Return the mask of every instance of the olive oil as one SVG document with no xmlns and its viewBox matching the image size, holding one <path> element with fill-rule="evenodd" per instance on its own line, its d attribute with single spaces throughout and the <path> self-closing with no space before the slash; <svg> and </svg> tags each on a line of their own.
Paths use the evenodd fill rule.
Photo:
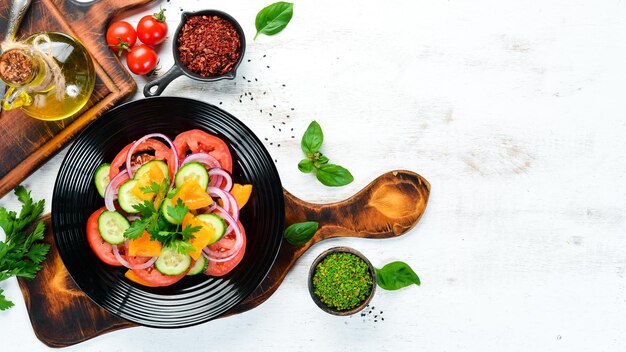
<svg viewBox="0 0 626 352">
<path fill-rule="evenodd" d="M 49 53 L 57 64 L 65 81 L 62 94 L 57 94 L 57 87 L 52 83 L 41 87 L 41 82 L 45 81 L 48 76 L 52 74 L 35 51 L 31 52 L 34 75 L 28 82 L 17 85 L 7 82 L 10 88 L 3 102 L 3 109 L 10 109 L 19 107 L 27 114 L 35 118 L 43 120 L 59 120 L 72 116 L 84 107 L 92 94 L 95 83 L 95 72 L 91 56 L 80 41 L 66 34 L 58 32 L 35 33 L 23 42 L 28 45 L 32 45 L 35 38 L 42 34 L 47 35 L 51 41 L 38 43 L 39 52 Z M 32 87 L 39 87 L 33 91 Z"/>
</svg>

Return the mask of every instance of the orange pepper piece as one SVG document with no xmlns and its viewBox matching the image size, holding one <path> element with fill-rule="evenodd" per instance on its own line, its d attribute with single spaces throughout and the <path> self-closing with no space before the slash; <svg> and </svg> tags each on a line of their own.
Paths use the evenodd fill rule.
<svg viewBox="0 0 626 352">
<path fill-rule="evenodd" d="M 251 195 L 252 190 L 253 186 L 250 184 L 243 185 L 235 183 L 232 188 L 230 192 L 234 197 L 238 204 L 240 209 L 247 203 Z"/>
<path fill-rule="evenodd" d="M 207 194 L 206 190 L 203 189 L 195 179 L 190 179 L 183 184 L 180 188 L 176 194 L 172 199 L 172 204 L 176 204 L 180 198 L 186 206 L 191 210 L 199 209 L 207 206 L 213 203 L 213 199 Z"/>
<path fill-rule="evenodd" d="M 129 280 L 142 285 L 150 287 L 157 287 L 157 286 L 142 279 L 138 276 L 131 270 L 128 270 L 125 274 L 125 275 Z"/>
<path fill-rule="evenodd" d="M 196 261 L 202 254 L 202 249 L 207 246 L 211 239 L 215 237 L 215 229 L 211 225 L 204 222 L 198 219 L 191 214 L 188 213 L 184 218 L 182 224 L 183 228 L 190 226 L 194 227 L 199 226 L 200 230 L 194 233 L 194 238 L 190 240 L 190 244 L 194 247 L 194 251 L 188 254 Z"/>
<path fill-rule="evenodd" d="M 150 166 L 148 172 L 144 173 L 140 179 L 131 191 L 134 195 L 142 200 L 151 200 L 155 197 L 155 193 L 143 193 L 142 188 L 149 186 L 153 182 L 160 184 L 165 178 L 163 172 L 160 167 L 153 163 Z"/>
<path fill-rule="evenodd" d="M 162 244 L 157 241 L 151 241 L 149 233 L 144 231 L 142 235 L 138 238 L 129 241 L 128 255 L 133 256 L 143 256 L 152 257 L 160 255 Z"/>
</svg>

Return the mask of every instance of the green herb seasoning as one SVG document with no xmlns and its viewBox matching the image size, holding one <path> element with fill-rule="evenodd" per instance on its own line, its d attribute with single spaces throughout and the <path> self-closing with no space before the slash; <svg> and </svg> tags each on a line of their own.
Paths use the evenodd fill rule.
<svg viewBox="0 0 626 352">
<path fill-rule="evenodd" d="M 323 303 L 329 308 L 339 311 L 349 310 L 356 307 L 366 299 L 368 298 L 371 293 L 373 285 L 372 277 L 366 262 L 354 254 L 344 252 L 342 253 L 333 253 L 329 255 L 317 265 L 313 278 L 314 293 L 319 299 Z"/>
</svg>

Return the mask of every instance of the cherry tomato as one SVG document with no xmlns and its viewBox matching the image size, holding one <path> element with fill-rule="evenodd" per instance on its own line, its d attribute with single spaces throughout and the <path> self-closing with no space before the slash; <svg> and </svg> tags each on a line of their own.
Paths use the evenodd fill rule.
<svg viewBox="0 0 626 352">
<path fill-rule="evenodd" d="M 112 249 L 111 244 L 107 243 L 101 236 L 98 227 L 98 219 L 101 213 L 106 210 L 106 207 L 102 207 L 94 212 L 88 219 L 87 224 L 87 240 L 94 254 L 102 261 L 107 264 L 114 266 L 119 266 L 123 265 L 116 259 Z"/>
<path fill-rule="evenodd" d="M 180 133 L 173 142 L 179 153 L 179 159 L 182 160 L 188 153 L 193 153 L 204 152 L 216 158 L 220 163 L 222 168 L 232 173 L 232 158 L 227 144 L 219 138 L 202 131 L 196 129 Z"/>
<path fill-rule="evenodd" d="M 108 45 L 110 49 L 117 53 L 121 56 L 124 51 L 129 51 L 135 45 L 137 38 L 137 34 L 135 30 L 132 25 L 127 22 L 123 21 L 119 21 L 111 24 L 108 29 L 106 35 L 106 40 Z"/>
<path fill-rule="evenodd" d="M 140 45 L 133 47 L 127 56 L 127 63 L 128 67 L 134 74 L 139 75 L 145 75 L 149 73 L 154 70 L 158 62 L 158 57 L 156 52 L 150 47 L 146 45 Z"/>
<path fill-rule="evenodd" d="M 150 15 L 144 16 L 139 22 L 137 26 L 137 35 L 142 42 L 149 45 L 156 45 L 161 43 L 165 40 L 168 30 L 168 26 L 165 20 L 164 9 L 161 9 L 160 12 Z"/>
<path fill-rule="evenodd" d="M 208 266 L 204 274 L 212 276 L 224 276 L 235 268 L 241 261 L 245 253 L 246 245 L 246 238 L 245 231 L 240 221 L 238 224 L 243 234 L 243 239 L 244 241 L 243 246 L 237 255 L 230 260 L 225 262 L 216 262 L 209 260 Z M 235 238 L 234 232 L 232 232 L 219 241 L 211 245 L 212 250 L 219 250 L 222 248 L 227 251 L 234 246 Z"/>
</svg>

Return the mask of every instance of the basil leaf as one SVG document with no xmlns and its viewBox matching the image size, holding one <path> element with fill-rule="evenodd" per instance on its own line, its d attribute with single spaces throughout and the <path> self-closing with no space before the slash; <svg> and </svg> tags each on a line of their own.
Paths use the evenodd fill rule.
<svg viewBox="0 0 626 352">
<path fill-rule="evenodd" d="M 320 165 L 327 164 L 329 162 L 329 158 L 324 155 L 323 156 L 320 152 L 320 155 L 317 161 Z"/>
<path fill-rule="evenodd" d="M 309 156 L 319 151 L 323 142 L 323 133 L 320 125 L 316 121 L 312 121 L 305 132 L 302 138 L 301 143 L 301 148 L 303 152 Z"/>
<path fill-rule="evenodd" d="M 255 24 L 257 32 L 254 38 L 254 41 L 260 32 L 267 35 L 274 35 L 282 31 L 290 21 L 293 15 L 293 3 L 284 2 L 277 2 L 266 7 L 259 12 L 256 17 Z"/>
<path fill-rule="evenodd" d="M 298 167 L 299 170 L 304 173 L 309 173 L 313 171 L 314 167 L 314 165 L 312 161 L 308 159 L 304 159 L 299 162 Z"/>
<path fill-rule="evenodd" d="M 323 184 L 327 186 L 343 186 L 351 183 L 354 179 L 351 173 L 346 169 L 338 165 L 334 164 L 325 164 L 320 166 L 317 170 L 316 176 L 319 181 Z"/>
<path fill-rule="evenodd" d="M 286 228 L 284 232 L 284 237 L 287 241 L 289 243 L 295 246 L 303 245 L 311 239 L 316 232 L 319 226 L 319 222 L 309 221 L 307 222 L 295 223 Z"/>
<path fill-rule="evenodd" d="M 405 262 L 397 261 L 385 265 L 382 269 L 375 268 L 378 286 L 386 290 L 395 290 L 414 284 L 420 286 L 420 280 L 416 273 Z"/>
</svg>

